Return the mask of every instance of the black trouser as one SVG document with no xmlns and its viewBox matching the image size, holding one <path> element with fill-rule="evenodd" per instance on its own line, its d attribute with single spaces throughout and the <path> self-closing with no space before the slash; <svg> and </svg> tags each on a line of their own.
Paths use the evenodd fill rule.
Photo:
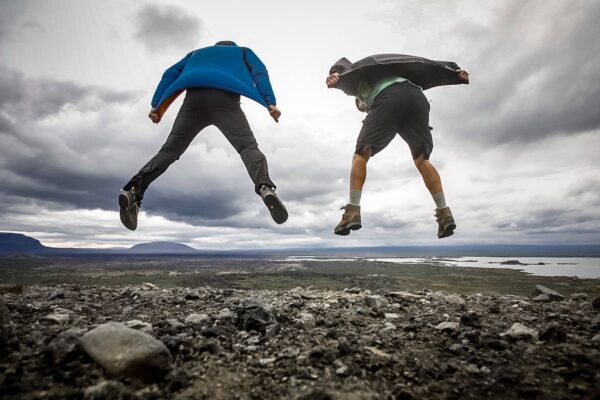
<svg viewBox="0 0 600 400">
<path fill-rule="evenodd" d="M 192 88 L 187 90 L 187 94 L 175 120 L 172 130 L 163 146 L 155 156 L 124 186 L 125 191 L 134 187 L 140 200 L 148 186 L 165 171 L 174 162 L 183 154 L 197 134 L 207 126 L 214 125 L 220 130 L 240 155 L 255 186 L 255 190 L 258 195 L 262 185 L 276 187 L 269 177 L 267 161 L 264 155 L 259 149 L 256 141 L 245 116 L 240 106 L 240 95 L 221 90 L 206 88 Z"/>
</svg>

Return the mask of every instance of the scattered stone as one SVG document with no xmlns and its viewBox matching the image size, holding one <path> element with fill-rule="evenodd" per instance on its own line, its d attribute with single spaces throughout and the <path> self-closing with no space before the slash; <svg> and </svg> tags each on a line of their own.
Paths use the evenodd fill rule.
<svg viewBox="0 0 600 400">
<path fill-rule="evenodd" d="M 450 294 L 452 295 L 444 295 L 443 298 L 447 303 L 455 304 L 459 304 L 460 305 L 465 303 L 465 301 L 461 296 L 454 294 Z"/>
<path fill-rule="evenodd" d="M 169 325 L 170 327 L 174 329 L 178 329 L 184 327 L 185 325 L 176 318 L 170 318 L 165 320 L 165 323 Z"/>
<path fill-rule="evenodd" d="M 129 328 L 118 322 L 109 322 L 95 328 L 84 335 L 81 341 L 83 348 L 93 360 L 115 375 L 144 380 L 153 380 L 162 376 L 171 370 L 172 364 L 171 354 L 165 345 L 148 334 Z"/>
<path fill-rule="evenodd" d="M 383 297 L 378 295 L 370 295 L 365 297 L 365 303 L 368 307 L 375 308 L 381 308 L 387 306 L 389 303 L 389 301 Z"/>
<path fill-rule="evenodd" d="M 281 358 L 294 358 L 298 356 L 300 352 L 300 350 L 296 347 L 288 347 L 283 349 L 278 353 L 278 357 Z"/>
<path fill-rule="evenodd" d="M 532 298 L 533 303 L 534 302 L 541 303 L 548 303 L 552 301 L 550 297 L 546 294 L 540 294 Z"/>
<path fill-rule="evenodd" d="M 179 296 L 176 296 L 172 301 L 174 305 L 181 305 L 186 303 L 186 301 L 183 297 Z"/>
<path fill-rule="evenodd" d="M 508 347 L 508 343 L 504 340 L 494 339 L 490 339 L 487 343 L 487 347 L 488 347 L 494 350 L 502 351 L 507 349 Z"/>
<path fill-rule="evenodd" d="M 184 297 L 187 300 L 196 300 L 200 299 L 201 296 L 200 295 L 197 291 L 193 290 L 189 290 L 185 292 Z"/>
<path fill-rule="evenodd" d="M 309 359 L 316 362 L 321 362 L 326 364 L 330 364 L 334 361 L 335 357 L 334 351 L 324 346 L 316 346 L 311 349 L 308 354 Z"/>
<path fill-rule="evenodd" d="M 138 330 L 145 333 L 150 333 L 154 330 L 152 324 L 138 320 L 130 320 L 123 323 L 126 327 L 127 327 Z"/>
<path fill-rule="evenodd" d="M 314 315 L 310 313 L 306 312 L 301 312 L 296 320 L 296 326 L 305 330 L 310 330 L 314 328 L 316 324 L 316 321 Z"/>
<path fill-rule="evenodd" d="M 345 341 L 340 341 L 338 345 L 338 352 L 340 356 L 344 356 L 352 354 L 352 349 L 349 344 Z"/>
<path fill-rule="evenodd" d="M 253 330 L 265 334 L 268 328 L 272 331 L 277 324 L 277 320 L 271 310 L 266 308 L 262 303 L 250 299 L 243 302 L 237 310 L 237 316 L 236 325 L 238 329 L 248 331 Z M 277 332 L 271 332 L 271 336 L 275 333 Z"/>
<path fill-rule="evenodd" d="M 387 353 L 374 347 L 368 346 L 366 346 L 365 349 L 371 353 L 379 357 L 386 358 L 390 358 L 391 356 Z"/>
<path fill-rule="evenodd" d="M 532 294 L 532 297 L 539 296 L 537 295 L 543 294 L 547 295 L 550 299 L 552 301 L 560 301 L 564 300 L 564 297 L 559 293 L 553 290 L 541 285 L 537 285 Z"/>
<path fill-rule="evenodd" d="M 60 289 L 57 289 L 53 292 L 52 292 L 48 298 L 49 301 L 52 301 L 58 299 L 64 299 L 65 297 L 65 293 L 64 291 Z"/>
<path fill-rule="evenodd" d="M 473 312 L 469 312 L 461 316 L 461 323 L 462 325 L 471 327 L 476 328 L 481 328 L 481 324 L 480 317 L 477 313 Z"/>
<path fill-rule="evenodd" d="M 63 325 L 68 323 L 71 319 L 71 317 L 69 313 L 63 313 L 55 312 L 53 313 L 48 315 L 43 318 L 45 320 L 58 324 Z"/>
<path fill-rule="evenodd" d="M 200 332 L 203 336 L 208 338 L 217 337 L 223 337 L 225 338 L 233 336 L 236 332 L 234 327 L 230 326 L 220 326 L 216 325 L 211 327 L 205 326 L 201 328 Z"/>
<path fill-rule="evenodd" d="M 588 295 L 585 293 L 575 293 L 570 296 L 571 300 L 580 300 L 584 301 L 588 299 Z"/>
<path fill-rule="evenodd" d="M 594 343 L 600 344 L 600 334 L 597 334 L 593 336 L 591 340 Z"/>
<path fill-rule="evenodd" d="M 355 287 L 348 289 L 344 289 L 344 292 L 346 292 L 350 294 L 360 294 L 362 291 L 362 289 L 357 287 Z"/>
<path fill-rule="evenodd" d="M 514 323 L 510 329 L 500 335 L 503 338 L 514 341 L 523 340 L 536 340 L 538 336 L 537 330 L 529 328 L 524 325 L 520 323 Z"/>
<path fill-rule="evenodd" d="M 385 313 L 384 315 L 385 319 L 399 319 L 400 317 L 400 315 L 396 313 Z"/>
<path fill-rule="evenodd" d="M 406 302 L 415 302 L 423 298 L 424 297 L 408 292 L 401 291 L 399 292 L 387 292 L 386 296 L 394 298 L 399 299 Z"/>
<path fill-rule="evenodd" d="M 145 290 L 155 290 L 159 289 L 159 287 L 151 283 L 147 282 L 142 284 L 142 289 Z"/>
<path fill-rule="evenodd" d="M 76 331 L 72 330 L 68 330 L 62 332 L 56 337 L 48 344 L 48 350 L 51 352 L 56 363 L 59 363 L 73 355 L 78 354 L 80 350 L 80 335 Z"/>
<path fill-rule="evenodd" d="M 195 325 L 206 324 L 210 323 L 210 317 L 206 314 L 199 314 L 193 313 L 189 315 L 184 320 L 187 325 Z"/>
<path fill-rule="evenodd" d="M 127 400 L 133 398 L 133 394 L 123 383 L 116 381 L 103 381 L 95 385 L 87 387 L 84 392 L 84 400 Z"/>
<path fill-rule="evenodd" d="M 259 360 L 259 364 L 262 366 L 272 365 L 276 360 L 276 357 L 272 357 L 268 358 L 263 358 Z"/>
<path fill-rule="evenodd" d="M 463 345 L 456 343 L 452 345 L 451 345 L 449 349 L 450 352 L 457 355 L 461 355 L 465 353 L 465 349 L 464 349 Z"/>
<path fill-rule="evenodd" d="M 342 364 L 342 365 L 338 367 L 335 371 L 336 375 L 340 376 L 345 377 L 349 375 L 349 370 L 348 366 Z"/>
<path fill-rule="evenodd" d="M 228 308 L 222 308 L 215 316 L 215 318 L 218 320 L 232 320 L 235 316 L 233 312 Z"/>
<path fill-rule="evenodd" d="M 596 297 L 592 302 L 592 304 L 593 308 L 598 309 L 600 309 L 600 296 L 598 297 Z"/>
<path fill-rule="evenodd" d="M 539 335 L 539 339 L 545 341 L 558 343 L 563 342 L 567 339 L 567 334 L 565 330 L 559 323 L 555 322 L 551 322 L 551 323 L 547 325 L 541 330 Z"/>
<path fill-rule="evenodd" d="M 454 322 L 446 321 L 447 322 L 442 322 L 435 326 L 435 329 L 439 330 L 442 332 L 449 333 L 458 332 L 460 328 L 458 323 Z"/>
</svg>

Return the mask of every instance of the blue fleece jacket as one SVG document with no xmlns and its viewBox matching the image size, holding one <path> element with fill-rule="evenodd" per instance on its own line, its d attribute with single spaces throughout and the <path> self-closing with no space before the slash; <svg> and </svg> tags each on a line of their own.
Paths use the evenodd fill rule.
<svg viewBox="0 0 600 400">
<path fill-rule="evenodd" d="M 244 61 L 244 49 L 235 45 L 216 45 L 193 51 L 165 71 L 152 99 L 151 106 L 156 108 L 173 94 L 192 87 L 204 87 L 221 89 L 242 95 L 256 101 L 266 107 L 270 105 L 277 105 L 266 67 L 251 49 L 245 48 L 245 56 L 248 67 Z"/>
</svg>

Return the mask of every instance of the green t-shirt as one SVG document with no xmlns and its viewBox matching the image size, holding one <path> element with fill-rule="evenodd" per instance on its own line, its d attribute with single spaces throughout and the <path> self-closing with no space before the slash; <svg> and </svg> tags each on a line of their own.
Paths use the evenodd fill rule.
<svg viewBox="0 0 600 400">
<path fill-rule="evenodd" d="M 395 76 L 390 76 L 385 78 L 384 78 L 372 85 L 369 84 L 363 81 L 360 82 L 358 86 L 358 98 L 370 109 L 374 100 L 379 93 L 386 88 L 391 85 L 395 83 L 399 83 L 407 81 L 407 79 Z"/>
</svg>

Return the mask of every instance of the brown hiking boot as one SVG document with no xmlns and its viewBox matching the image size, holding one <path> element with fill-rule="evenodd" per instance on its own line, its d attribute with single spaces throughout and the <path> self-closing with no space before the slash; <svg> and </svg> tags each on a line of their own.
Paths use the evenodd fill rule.
<svg viewBox="0 0 600 400">
<path fill-rule="evenodd" d="M 355 206 L 348 203 L 347 205 L 342 207 L 345 211 L 343 215 L 341 220 L 335 228 L 334 231 L 335 234 L 344 236 L 349 235 L 351 230 L 357 230 L 362 227 L 361 220 L 360 210 L 360 206 Z"/>
<path fill-rule="evenodd" d="M 446 208 L 436 209 L 435 216 L 438 223 L 438 235 L 437 233 L 439 239 L 451 236 L 456 228 L 455 222 L 449 207 L 444 207 Z"/>
</svg>

